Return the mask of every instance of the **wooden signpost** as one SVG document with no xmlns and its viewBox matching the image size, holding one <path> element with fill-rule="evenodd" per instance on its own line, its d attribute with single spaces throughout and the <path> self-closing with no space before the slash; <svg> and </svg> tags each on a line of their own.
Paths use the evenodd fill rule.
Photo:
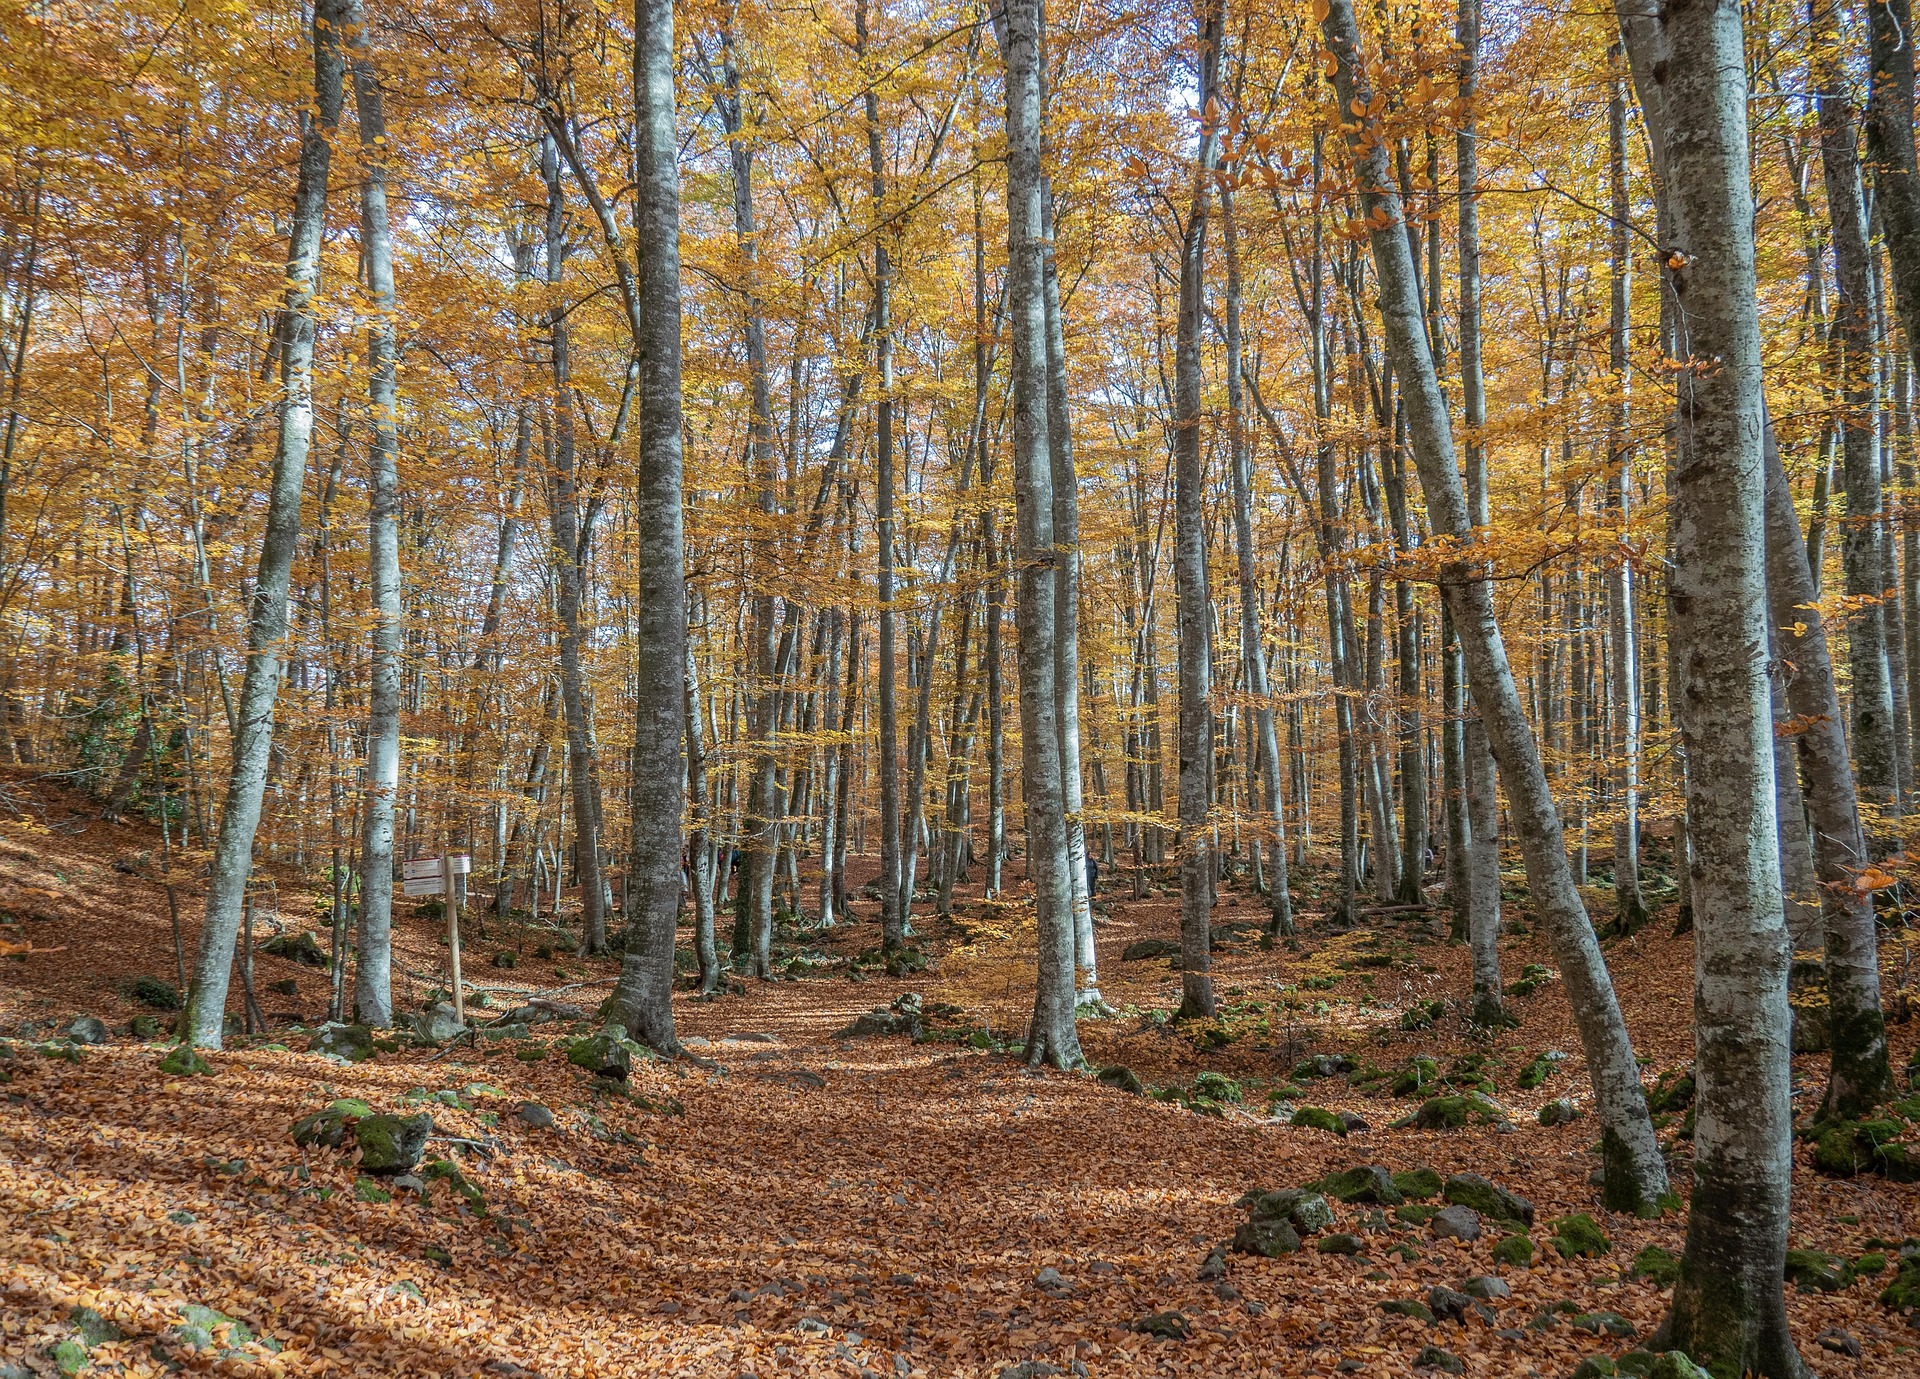
<svg viewBox="0 0 1920 1379">
<path fill-rule="evenodd" d="M 447 918 L 451 984 L 456 1017 L 461 1024 L 465 1024 L 464 990 L 461 966 L 461 949 L 459 927 L 459 898 L 457 877 L 469 874 L 471 870 L 470 854 L 451 854 L 444 857 L 418 858 L 403 862 L 403 894 L 409 896 L 443 894 Z"/>
</svg>

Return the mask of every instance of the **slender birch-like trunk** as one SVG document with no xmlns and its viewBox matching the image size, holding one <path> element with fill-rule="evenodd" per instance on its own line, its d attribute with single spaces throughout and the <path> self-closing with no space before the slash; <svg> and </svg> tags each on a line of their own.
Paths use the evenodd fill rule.
<svg viewBox="0 0 1920 1379">
<path fill-rule="evenodd" d="M 210 866 L 206 910 L 181 1030 L 187 1043 L 204 1047 L 221 1048 L 226 1001 L 271 752 L 274 707 L 283 671 L 291 572 L 299 542 L 301 501 L 314 421 L 313 376 L 316 312 L 333 135 L 337 129 L 344 96 L 345 63 L 340 45 L 348 0 L 316 0 L 312 25 L 315 113 L 302 116 L 302 135 L 287 261 L 285 298 L 278 324 L 282 394 L 278 404 L 278 437 L 269 489 L 265 530 L 246 620 L 248 644 L 223 812 Z"/>
<path fill-rule="evenodd" d="M 1514 683 L 1495 614 L 1490 584 L 1477 562 L 1454 560 L 1442 572 L 1442 591 L 1452 609 L 1469 677 L 1512 807 L 1527 863 L 1530 888 L 1558 962 L 1585 1050 L 1601 1129 L 1605 1203 L 1614 1210 L 1657 1211 L 1669 1191 L 1665 1165 L 1650 1123 L 1633 1049 L 1587 914 L 1573 881 L 1559 821 L 1535 740 Z M 1473 527 L 1454 455 L 1450 421 L 1427 345 L 1414 269 L 1385 147 L 1371 122 L 1362 120 L 1348 131 L 1378 282 L 1378 303 L 1390 362 L 1403 392 L 1409 438 L 1435 535 L 1465 541 Z M 1359 62 L 1359 35 L 1351 0 L 1332 0 L 1321 29 L 1336 65 L 1335 81 L 1341 109 L 1366 109 L 1374 95 Z"/>
<path fill-rule="evenodd" d="M 374 1027 L 391 1025 L 391 920 L 395 854 L 394 821 L 399 771 L 403 619 L 399 549 L 399 498 L 395 326 L 396 302 L 387 194 L 388 145 L 379 77 L 373 64 L 366 17 L 361 0 L 349 0 L 343 14 L 353 79 L 360 143 L 363 254 L 374 315 L 367 332 L 371 442 L 368 448 L 369 494 L 368 535 L 369 583 L 373 620 L 368 680 L 367 788 L 364 808 L 361 865 L 361 908 L 357 926 L 354 1006 L 359 1020 Z"/>
</svg>

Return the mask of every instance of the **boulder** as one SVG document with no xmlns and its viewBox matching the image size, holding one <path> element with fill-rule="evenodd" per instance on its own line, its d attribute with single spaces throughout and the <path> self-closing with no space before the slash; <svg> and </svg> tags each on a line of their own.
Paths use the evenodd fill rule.
<svg viewBox="0 0 1920 1379">
<path fill-rule="evenodd" d="M 108 1043 L 110 1036 L 108 1029 L 104 1022 L 92 1015 L 81 1015 L 71 1021 L 64 1032 L 66 1037 L 71 1043 L 83 1045 L 98 1045 Z"/>
<path fill-rule="evenodd" d="M 1442 1286 L 1436 1285 L 1429 1290 L 1426 1301 L 1429 1309 L 1438 1321 L 1461 1321 L 1473 1305 L 1474 1299 L 1465 1293 Z"/>
<path fill-rule="evenodd" d="M 320 1111 L 314 1112 L 295 1121 L 290 1131 L 295 1144 L 302 1148 L 341 1149 L 352 1126 L 360 1120 L 374 1115 L 373 1107 L 359 1098 L 342 1098 L 334 1101 Z"/>
<path fill-rule="evenodd" d="M 1848 1262 L 1836 1256 L 1818 1251 L 1802 1250 L 1788 1250 L 1785 1262 L 1785 1278 L 1801 1292 L 1838 1292 L 1849 1288 L 1854 1280 L 1854 1270 Z"/>
<path fill-rule="evenodd" d="M 1235 1252 L 1270 1258 L 1276 1258 L 1299 1252 L 1302 1239 L 1290 1222 L 1284 1219 L 1256 1219 L 1242 1224 L 1235 1232 L 1230 1243 Z"/>
<path fill-rule="evenodd" d="M 460 1019 L 454 1006 L 449 1002 L 437 1002 L 426 1011 L 414 1018 L 413 1023 L 417 1037 L 424 1042 L 437 1046 L 445 1045 L 466 1032 L 468 1028 Z"/>
<path fill-rule="evenodd" d="M 1442 1194 L 1448 1203 L 1472 1208 L 1484 1216 L 1501 1220 L 1516 1221 L 1530 1226 L 1534 1219 L 1534 1207 L 1530 1201 L 1499 1186 L 1479 1174 L 1461 1173 L 1450 1176 L 1443 1185 Z"/>
<path fill-rule="evenodd" d="M 1609 1251 L 1612 1245 L 1589 1214 L 1580 1213 L 1558 1218 L 1548 1224 L 1551 1235 L 1550 1241 L 1563 1258 L 1596 1257 Z"/>
<path fill-rule="evenodd" d="M 525 1126 L 532 1129 L 548 1129 L 554 1125 L 555 1119 L 551 1110 L 538 1102 L 522 1101 L 517 1106 L 514 1113 L 517 1119 Z"/>
<path fill-rule="evenodd" d="M 1113 1065 L 1101 1069 L 1098 1075 L 1098 1081 L 1107 1086 L 1135 1095 L 1144 1095 L 1146 1090 L 1139 1076 L 1129 1068 L 1119 1065 Z"/>
<path fill-rule="evenodd" d="M 179 989 L 171 984 L 150 976 L 140 976 L 133 980 L 130 990 L 133 999 L 152 1008 L 170 1011 L 182 1009 L 183 1001 Z"/>
<path fill-rule="evenodd" d="M 626 1036 L 622 1030 L 611 1026 L 595 1034 L 575 1041 L 568 1046 L 568 1063 L 585 1068 L 599 1076 L 618 1081 L 627 1080 L 635 1060 L 644 1061 L 653 1056 L 649 1050 Z"/>
<path fill-rule="evenodd" d="M 1453 1375 L 1463 1375 L 1465 1371 L 1464 1363 L 1460 1358 L 1441 1348 L 1429 1345 L 1423 1348 L 1415 1358 L 1414 1367 L 1418 1369 L 1438 1371 Z"/>
<path fill-rule="evenodd" d="M 215 1068 L 191 1046 L 183 1043 L 175 1047 L 159 1060 L 158 1067 L 161 1072 L 174 1077 L 213 1075 Z"/>
<path fill-rule="evenodd" d="M 1469 1243 L 1479 1239 L 1483 1232 L 1480 1214 L 1471 1208 L 1459 1205 L 1450 1205 L 1436 1212 L 1430 1223 L 1434 1236 L 1444 1239 L 1455 1239 Z"/>
<path fill-rule="evenodd" d="M 1358 1236 L 1348 1233 L 1335 1233 L 1323 1237 L 1318 1240 L 1315 1247 L 1318 1253 L 1354 1256 L 1361 1254 L 1365 1248 L 1365 1242 Z"/>
<path fill-rule="evenodd" d="M 375 1053 L 373 1032 L 365 1025 L 327 1022 L 317 1030 L 309 1045 L 310 1051 L 349 1062 L 359 1062 L 370 1058 Z"/>
<path fill-rule="evenodd" d="M 1396 1206 L 1405 1202 L 1405 1195 L 1395 1184 L 1392 1174 L 1383 1167 L 1371 1165 L 1351 1168 L 1328 1176 L 1314 1185 L 1328 1196 L 1349 1204 L 1375 1204 L 1383 1206 Z"/>
<path fill-rule="evenodd" d="M 1545 1103 L 1537 1114 L 1537 1121 L 1541 1126 L 1550 1128 L 1572 1123 L 1581 1118 L 1583 1113 L 1569 1100 L 1562 1098 Z"/>
<path fill-rule="evenodd" d="M 1140 939 L 1122 950 L 1121 961 L 1136 961 L 1175 956 L 1179 953 L 1180 947 L 1177 941 L 1160 938 Z"/>
<path fill-rule="evenodd" d="M 388 1176 L 404 1173 L 418 1162 L 433 1127 L 432 1118 L 423 1112 L 409 1117 L 381 1114 L 361 1118 L 354 1124 L 354 1134 L 360 1150 L 360 1167 L 368 1174 Z"/>
<path fill-rule="evenodd" d="M 1312 1235 L 1328 1229 L 1334 1222 L 1333 1211 L 1322 1194 L 1304 1189 L 1285 1189 L 1273 1192 L 1255 1192 L 1247 1194 L 1236 1204 L 1247 1209 L 1253 1221 L 1285 1220 L 1301 1235 Z"/>
<path fill-rule="evenodd" d="M 1460 1291 L 1473 1298 L 1484 1301 L 1490 1301 L 1509 1297 L 1512 1289 L 1505 1281 L 1497 1277 L 1482 1275 L 1467 1278 L 1462 1284 Z"/>
<path fill-rule="evenodd" d="M 266 955 L 278 957 L 306 966 L 324 968 L 329 966 L 329 959 L 310 931 L 302 931 L 296 934 L 276 936 L 261 945 L 260 951 Z"/>
</svg>

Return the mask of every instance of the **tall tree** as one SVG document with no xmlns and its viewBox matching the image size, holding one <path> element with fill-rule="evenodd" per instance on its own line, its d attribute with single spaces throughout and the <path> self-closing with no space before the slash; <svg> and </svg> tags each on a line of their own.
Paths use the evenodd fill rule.
<svg viewBox="0 0 1920 1379">
<path fill-rule="evenodd" d="M 635 713 L 627 924 L 620 976 L 609 1009 L 609 1018 L 660 1052 L 678 1052 L 671 1006 L 674 940 L 681 897 L 681 824 L 684 770 L 682 754 L 686 690 L 686 583 L 682 488 L 681 309 L 673 0 L 636 0 L 634 77 L 638 263 L 625 295 L 638 373 L 639 419 L 633 520 L 637 536 L 636 577 L 647 594 L 635 612 Z M 626 254 L 611 216 L 602 216 L 603 232 L 624 268 Z"/>
<path fill-rule="evenodd" d="M 281 365 L 277 442 L 269 488 L 266 526 L 247 614 L 247 652 L 222 816 L 210 867 L 205 916 L 182 1031 L 189 1044 L 221 1048 L 227 996 L 269 765 L 275 704 L 283 672 L 289 586 L 300 535 L 300 508 L 314 422 L 313 376 L 316 316 L 333 138 L 343 105 L 345 62 L 341 44 L 348 0 L 315 0 L 311 31 L 314 71 L 314 113 L 304 117 L 287 259 L 285 295 L 276 325 Z"/>
<path fill-rule="evenodd" d="M 1216 1011 L 1210 973 L 1210 917 L 1214 874 L 1209 819 L 1213 746 L 1209 620 L 1202 423 L 1201 329 L 1205 306 L 1205 248 L 1219 148 L 1219 71 L 1225 19 L 1224 0 L 1208 0 L 1196 9 L 1195 61 L 1201 121 L 1187 216 L 1181 239 L 1174 389 L 1175 569 L 1179 659 L 1178 805 L 1181 857 L 1181 1018 L 1211 1018 Z"/>
<path fill-rule="evenodd" d="M 1665 1164 L 1651 1126 L 1630 1039 L 1568 860 L 1560 819 L 1508 662 L 1486 573 L 1477 561 L 1453 558 L 1441 569 L 1441 587 L 1454 617 L 1470 682 L 1508 795 L 1526 858 L 1529 886 L 1562 972 L 1587 1059 L 1602 1130 L 1603 1198 L 1615 1210 L 1657 1211 L 1669 1191 Z M 1346 127 L 1378 282 L 1378 304 L 1389 360 L 1403 390 L 1409 440 L 1436 536 L 1469 541 L 1473 526 L 1453 451 L 1450 420 L 1429 352 L 1411 253 L 1402 223 L 1403 211 L 1376 118 L 1370 115 Z M 1334 63 L 1340 110 L 1372 109 L 1373 87 L 1360 63 L 1359 31 L 1350 0 L 1332 0 L 1321 30 Z"/>
<path fill-rule="evenodd" d="M 1055 674 L 1056 595 L 1051 454 L 1049 448 L 1043 187 L 1040 159 L 1042 117 L 1040 63 L 1041 6 L 1039 0 L 1010 0 L 994 19 L 1006 67 L 1008 254 L 1008 314 L 1012 348 L 1014 489 L 1016 508 L 1016 598 L 1023 785 L 1027 803 L 1028 871 L 1034 890 L 1039 936 L 1038 980 L 1027 1046 L 1027 1062 L 1071 1069 L 1084 1063 L 1075 1025 L 1073 890 L 1069 874 Z"/>
</svg>

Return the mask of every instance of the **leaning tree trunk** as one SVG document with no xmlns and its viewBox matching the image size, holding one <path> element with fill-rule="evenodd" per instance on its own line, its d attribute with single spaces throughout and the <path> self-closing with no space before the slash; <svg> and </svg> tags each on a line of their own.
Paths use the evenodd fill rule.
<svg viewBox="0 0 1920 1379">
<path fill-rule="evenodd" d="M 1055 689 L 1056 579 L 1048 400 L 1039 62 L 1040 0 L 1009 0 L 1001 20 L 1007 103 L 1008 305 L 1012 358 L 1016 522 L 1017 622 L 1023 780 L 1028 816 L 1028 870 L 1035 894 L 1039 941 L 1038 980 L 1026 1054 L 1029 1064 L 1072 1068 L 1084 1064 L 1075 1026 L 1074 934 Z"/>
<path fill-rule="evenodd" d="M 678 1053 L 671 1007 L 674 941 L 679 905 L 687 635 L 683 528 L 678 145 L 675 126 L 673 11 L 671 0 L 635 0 L 636 238 L 639 258 L 630 298 L 640 409 L 634 518 L 637 586 L 647 591 L 636 613 L 635 739 L 630 795 L 632 816 L 625 951 L 608 1017 L 660 1052 Z M 609 217 L 602 226 L 616 255 L 625 256 Z"/>
<path fill-rule="evenodd" d="M 1670 61 L 1655 79 L 1663 88 L 1666 206 L 1671 235 L 1662 251 L 1665 287 L 1677 304 L 1678 397 L 1672 494 L 1671 641 L 1678 656 L 1674 709 L 1687 754 L 1687 798 L 1694 865 L 1696 1081 L 1695 1179 L 1686 1249 L 1661 1341 L 1713 1370 L 1790 1379 L 1805 1373 L 1788 1330 L 1783 1291 L 1791 1171 L 1790 1022 L 1786 985 L 1789 950 L 1779 885 L 1769 693 L 1764 520 L 1764 410 L 1748 162 L 1744 44 L 1739 8 L 1726 4 L 1668 10 L 1662 17 Z"/>
<path fill-rule="evenodd" d="M 187 1043 L 210 1048 L 221 1048 L 227 994 L 269 764 L 275 702 L 283 670 L 282 651 L 288 632 L 287 606 L 292 567 L 299 541 L 301 500 L 314 420 L 313 381 L 315 318 L 331 153 L 343 101 L 344 61 L 339 43 L 348 0 L 316 0 L 312 27 L 315 109 L 304 121 L 287 261 L 285 302 L 278 322 L 283 393 L 278 407 L 279 435 L 271 474 L 265 531 L 248 611 L 248 645 L 223 813 L 210 865 L 205 917 L 182 1025 Z"/>
<path fill-rule="evenodd" d="M 355 1007 L 358 1020 L 374 1027 L 391 1025 L 391 920 L 394 866 L 394 821 L 399 772 L 403 623 L 398 521 L 399 509 L 394 277 L 386 182 L 388 146 L 379 78 L 371 60 L 368 27 L 361 0 L 349 0 L 344 16 L 354 84 L 364 178 L 362 188 L 363 251 L 374 314 L 368 329 L 369 402 L 373 426 L 369 449 L 369 583 L 373 615 L 368 682 L 367 794 L 364 809 L 361 866 L 361 907 L 356 934 Z"/>
<path fill-rule="evenodd" d="M 1555 952 L 1586 1053 L 1601 1129 L 1605 1202 L 1611 1209 L 1656 1212 L 1669 1191 L 1665 1165 L 1650 1123 L 1632 1045 L 1567 858 L 1560 820 L 1512 674 L 1494 612 L 1490 583 L 1478 561 L 1454 559 L 1441 570 L 1442 591 L 1454 615 L 1468 675 L 1509 798 L 1526 859 L 1530 889 Z M 1379 307 L 1390 361 L 1403 390 L 1409 438 L 1435 535 L 1465 542 L 1473 529 L 1453 450 L 1450 420 L 1429 352 L 1413 263 L 1386 151 L 1377 129 L 1364 119 L 1348 131 L 1379 285 Z M 1336 63 L 1335 80 L 1341 109 L 1368 109 L 1374 93 L 1358 62 L 1358 31 L 1351 0 L 1332 0 L 1321 29 Z"/>
<path fill-rule="evenodd" d="M 1200 332 L 1205 305 L 1204 256 L 1218 145 L 1215 117 L 1204 115 L 1193 176 L 1190 206 L 1181 248 L 1179 304 L 1176 328 L 1174 435 L 1176 604 L 1179 645 L 1178 811 L 1181 854 L 1181 1018 L 1209 1019 L 1216 1013 L 1210 973 L 1210 918 L 1213 865 L 1208 817 L 1212 746 L 1208 587 L 1206 551 Z M 1220 46 L 1224 28 L 1224 0 L 1208 0 L 1198 11 L 1199 103 L 1203 110 L 1217 109 Z"/>
<path fill-rule="evenodd" d="M 1806 726 L 1796 737 L 1824 919 L 1830 1075 L 1821 1118 L 1856 1119 L 1888 1099 L 1893 1089 L 1880 995 L 1877 933 L 1872 894 L 1854 884 L 1871 861 L 1859 814 L 1844 725 L 1824 624 L 1791 491 L 1770 425 L 1764 437 L 1767 480 L 1768 595 L 1784 661 L 1793 668 L 1785 688 L 1789 709 Z"/>
</svg>

